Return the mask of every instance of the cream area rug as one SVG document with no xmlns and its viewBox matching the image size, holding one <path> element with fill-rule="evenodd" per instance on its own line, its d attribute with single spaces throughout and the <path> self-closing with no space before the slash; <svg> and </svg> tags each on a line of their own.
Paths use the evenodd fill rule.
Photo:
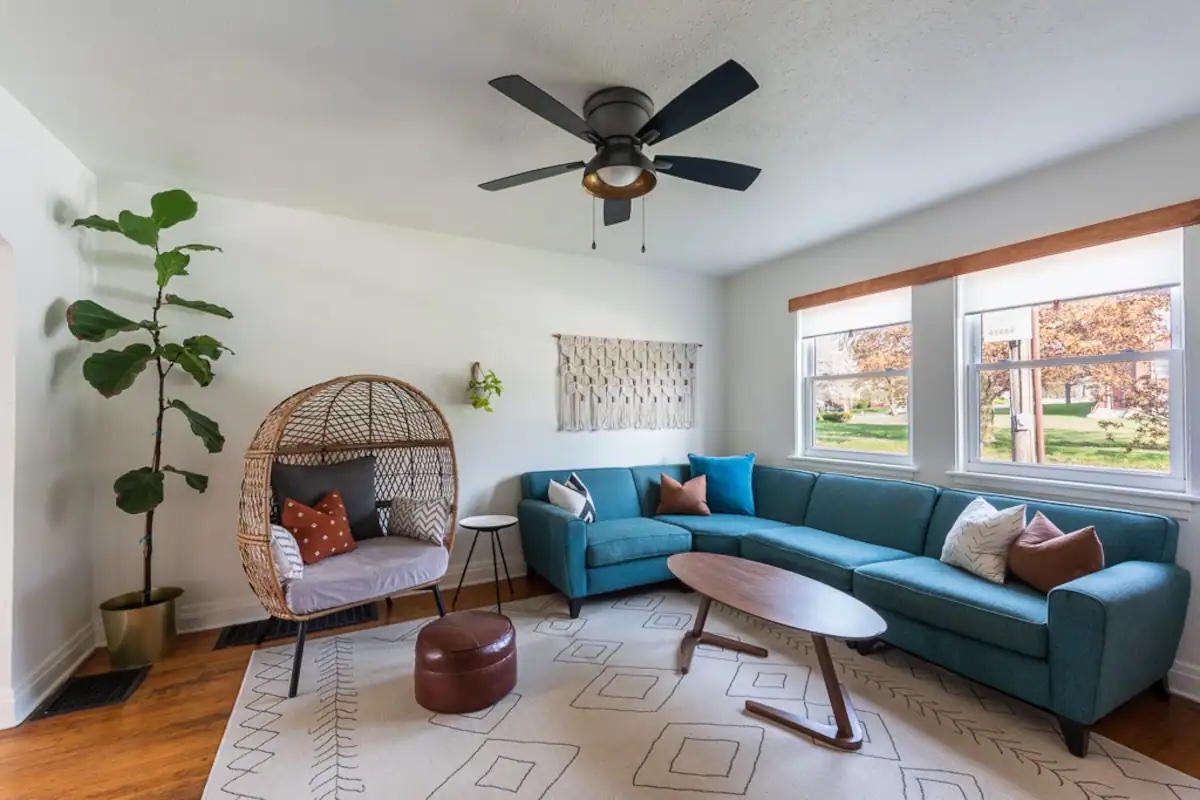
<svg viewBox="0 0 1200 800">
<path fill-rule="evenodd" d="M 433 714 L 414 702 L 412 671 L 416 636 L 428 619 L 311 640 L 307 647 L 298 698 L 286 700 L 292 653 L 291 643 L 254 653 L 202 797 L 293 800 L 540 800 L 727 798 L 914 800 L 1000 800 L 1007 798 L 1094 800 L 1200 800 L 1199 781 L 1097 736 L 1086 761 L 1069 756 L 1050 716 L 895 650 L 865 657 L 831 641 L 836 667 L 860 714 L 867 741 L 858 753 L 839 752 L 745 713 L 744 701 L 756 698 L 809 717 L 831 716 L 810 638 L 714 604 L 707 628 L 769 648 L 766 659 L 702 645 L 686 677 L 676 670 L 678 644 L 697 610 L 697 594 L 659 591 L 586 602 L 580 619 L 569 619 L 562 596 L 544 596 L 504 606 L 517 631 L 519 678 L 514 692 L 489 710 L 466 715 Z"/>
</svg>

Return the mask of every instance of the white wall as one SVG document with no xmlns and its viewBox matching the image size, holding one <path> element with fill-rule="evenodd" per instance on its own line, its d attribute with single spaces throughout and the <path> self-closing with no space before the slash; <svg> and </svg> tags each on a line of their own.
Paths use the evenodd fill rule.
<svg viewBox="0 0 1200 800">
<path fill-rule="evenodd" d="M 726 283 L 727 444 L 732 451 L 755 451 L 765 463 L 786 463 L 795 445 L 795 396 L 793 361 L 795 322 L 786 309 L 790 297 L 1200 197 L 1200 118 L 1196 118 L 898 219 L 884 225 L 816 247 L 729 278 Z M 946 485 L 946 471 L 955 467 L 954 322 L 944 311 L 953 305 L 953 283 L 946 281 L 913 289 L 914 347 L 913 411 L 915 479 Z M 1175 676 L 1176 687 L 1200 696 L 1200 591 L 1195 591 Z M 1200 575 L 1200 508 L 1192 519 L 1181 523 L 1179 563 Z M 1200 374 L 1200 351 L 1190 350 L 1187 359 L 1191 386 Z M 1192 452 L 1200 452 L 1200 428 L 1193 423 L 1189 434 Z M 1185 282 L 1200 284 L 1200 265 L 1193 259 Z M 1193 410 L 1200 398 L 1190 397 Z"/>
<path fill-rule="evenodd" d="M 187 629 L 262 616 L 246 584 L 234 540 L 244 448 L 263 417 L 278 401 L 300 388 L 343 373 L 382 373 L 406 380 L 425 390 L 446 414 L 455 437 L 460 474 L 460 513 L 513 512 L 519 497 L 518 474 L 531 469 L 679 461 L 691 450 L 721 451 L 721 284 L 714 278 L 494 244 L 235 200 L 199 196 L 199 217 L 163 235 L 172 242 L 197 241 L 221 245 L 225 253 L 196 255 L 191 275 L 171 283 L 178 294 L 226 305 L 236 315 L 232 322 L 189 312 L 171 312 L 171 335 L 210 332 L 238 352 L 216 363 L 216 379 L 207 390 L 175 381 L 179 396 L 220 423 L 228 441 L 224 454 L 208 456 L 178 418 L 168 421 L 167 462 L 210 474 L 212 487 L 203 496 L 170 481 L 167 502 L 156 520 L 156 581 L 186 587 L 179 624 Z M 697 427 L 686 431 L 556 432 L 556 343 L 553 332 L 702 343 Z M 122 471 L 148 463 L 150 445 L 149 379 L 99 407 L 97 452 L 103 454 L 102 486 Z M 113 510 L 108 492 L 97 492 L 96 599 L 138 586 L 138 521 Z M 117 237 L 97 235 L 98 300 L 128 314 L 145 316 L 154 277 L 147 259 L 132 258 Z M 491 415 L 469 407 L 464 390 L 472 361 L 495 370 L 506 386 Z M 99 211 L 109 217 L 122 208 L 145 209 L 153 187 L 103 183 Z M 483 541 L 472 561 L 468 582 L 491 578 L 490 553 Z M 523 573 L 518 536 L 511 530 L 505 539 L 511 571 Z M 471 539 L 459 537 L 449 575 L 456 579 Z"/>
<path fill-rule="evenodd" d="M 0 89 L 0 238 L 0 286 L 0 484 L 0 727 L 22 719 L 92 648 L 92 591 L 91 488 L 83 456 L 89 449 L 88 403 L 84 403 L 77 345 L 66 330 L 62 315 L 68 302 L 89 292 L 90 272 L 80 248 L 81 236 L 68 228 L 71 219 L 91 212 L 95 190 L 95 177 L 4 90 Z"/>
</svg>

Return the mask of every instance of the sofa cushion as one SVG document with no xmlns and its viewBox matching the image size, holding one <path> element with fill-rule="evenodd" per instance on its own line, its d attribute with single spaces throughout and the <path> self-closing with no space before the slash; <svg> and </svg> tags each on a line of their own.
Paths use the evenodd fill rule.
<svg viewBox="0 0 1200 800">
<path fill-rule="evenodd" d="M 682 483 L 690 479 L 690 468 L 688 464 L 669 464 L 667 465 L 653 465 L 632 467 L 631 471 L 641 507 L 641 515 L 647 517 L 654 517 L 660 500 L 661 487 L 660 483 L 661 475 L 665 474 Z"/>
<path fill-rule="evenodd" d="M 1061 529 L 1069 532 L 1093 525 L 1103 546 L 1106 564 L 1110 566 L 1131 560 L 1173 562 L 1176 554 L 1178 525 L 1173 519 L 1156 515 L 1026 499 L 1008 496 L 946 490 L 940 494 L 930 521 L 924 554 L 935 558 L 939 556 L 946 536 L 958 515 L 975 498 L 981 496 L 998 509 L 1024 504 L 1027 508 L 1027 518 L 1032 519 L 1039 511 Z"/>
<path fill-rule="evenodd" d="M 912 559 L 912 554 L 901 550 L 880 546 L 809 527 L 789 526 L 751 532 L 741 538 L 741 557 L 778 566 L 821 581 L 847 593 L 851 590 L 854 569 L 863 565 L 899 559 Z"/>
<path fill-rule="evenodd" d="M 650 557 L 670 555 L 691 550 L 692 534 L 685 529 L 656 520 L 639 517 L 631 517 L 594 523 L 587 526 L 586 564 L 589 568 L 611 565 Z"/>
<path fill-rule="evenodd" d="M 890 610 L 922 623 L 1034 657 L 1046 658 L 1048 650 L 1048 605 L 1046 596 L 1018 583 L 995 584 L 932 558 L 921 557 L 864 566 L 855 571 L 853 586 L 855 596 L 873 608 Z"/>
<path fill-rule="evenodd" d="M 812 493 L 804 525 L 877 545 L 904 550 L 912 554 L 920 554 L 923 550 L 926 532 L 938 492 L 936 487 L 916 483 L 823 473 L 818 476 Z"/>
<path fill-rule="evenodd" d="M 662 515 L 657 517 L 658 520 L 690 530 L 692 534 L 693 548 L 698 551 L 738 556 L 740 552 L 739 540 L 743 535 L 755 531 L 781 527 L 785 527 L 784 523 L 773 520 L 736 514 L 714 514 L 709 516 L 679 515 Z"/>
<path fill-rule="evenodd" d="M 598 469 L 558 470 L 523 473 L 522 478 L 522 489 L 524 498 L 548 501 L 548 487 L 551 480 L 565 484 L 573 473 L 577 474 L 592 495 L 597 521 L 610 520 L 641 516 L 640 505 L 631 470 L 627 468 L 596 468 Z"/>
<path fill-rule="evenodd" d="M 791 525 L 803 525 L 811 494 L 817 478 L 817 474 L 794 469 L 759 466 L 755 465 L 752 478 L 755 503 L 755 516 L 775 520 Z"/>
<path fill-rule="evenodd" d="M 443 546 L 399 536 L 374 538 L 359 542 L 355 551 L 324 560 L 306 567 L 302 578 L 289 583 L 286 589 L 287 605 L 295 614 L 306 614 L 383 597 L 436 581 L 445 574 L 448 563 L 448 552 Z"/>
</svg>

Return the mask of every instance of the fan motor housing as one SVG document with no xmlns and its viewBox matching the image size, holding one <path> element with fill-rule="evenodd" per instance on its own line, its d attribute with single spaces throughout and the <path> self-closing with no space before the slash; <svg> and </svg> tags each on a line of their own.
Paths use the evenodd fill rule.
<svg viewBox="0 0 1200 800">
<path fill-rule="evenodd" d="M 654 104 L 644 92 L 628 87 L 610 87 L 592 94 L 585 102 L 583 110 L 585 118 L 590 127 L 605 139 L 615 136 L 624 136 L 633 137 L 654 114 Z"/>
</svg>

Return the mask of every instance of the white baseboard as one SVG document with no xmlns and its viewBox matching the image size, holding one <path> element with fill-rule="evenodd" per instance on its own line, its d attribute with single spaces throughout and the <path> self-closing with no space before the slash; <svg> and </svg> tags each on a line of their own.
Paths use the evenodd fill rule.
<svg viewBox="0 0 1200 800">
<path fill-rule="evenodd" d="M 1183 697 L 1192 701 L 1200 703 L 1200 666 L 1193 664 L 1177 661 L 1169 673 L 1168 681 L 1171 693 Z"/>
<path fill-rule="evenodd" d="M 95 646 L 94 626 L 90 623 L 81 628 L 45 659 L 28 677 L 0 699 L 0 728 L 8 728 L 20 724 L 31 713 L 78 668 L 80 664 L 94 652 Z"/>
<path fill-rule="evenodd" d="M 238 599 L 233 601 L 214 601 L 188 604 L 182 601 L 177 613 L 177 627 L 180 633 L 189 633 L 253 621 L 262 620 L 266 615 L 261 605 L 255 600 Z M 467 572 L 464 581 L 464 586 L 493 582 L 493 567 L 490 561 L 485 562 L 475 561 Z M 457 571 L 446 575 L 440 583 L 442 591 L 453 591 L 462 573 Z M 526 568 L 522 559 L 509 559 L 509 571 L 513 578 L 525 576 Z M 501 567 L 500 580 L 504 581 L 504 573 Z"/>
</svg>

